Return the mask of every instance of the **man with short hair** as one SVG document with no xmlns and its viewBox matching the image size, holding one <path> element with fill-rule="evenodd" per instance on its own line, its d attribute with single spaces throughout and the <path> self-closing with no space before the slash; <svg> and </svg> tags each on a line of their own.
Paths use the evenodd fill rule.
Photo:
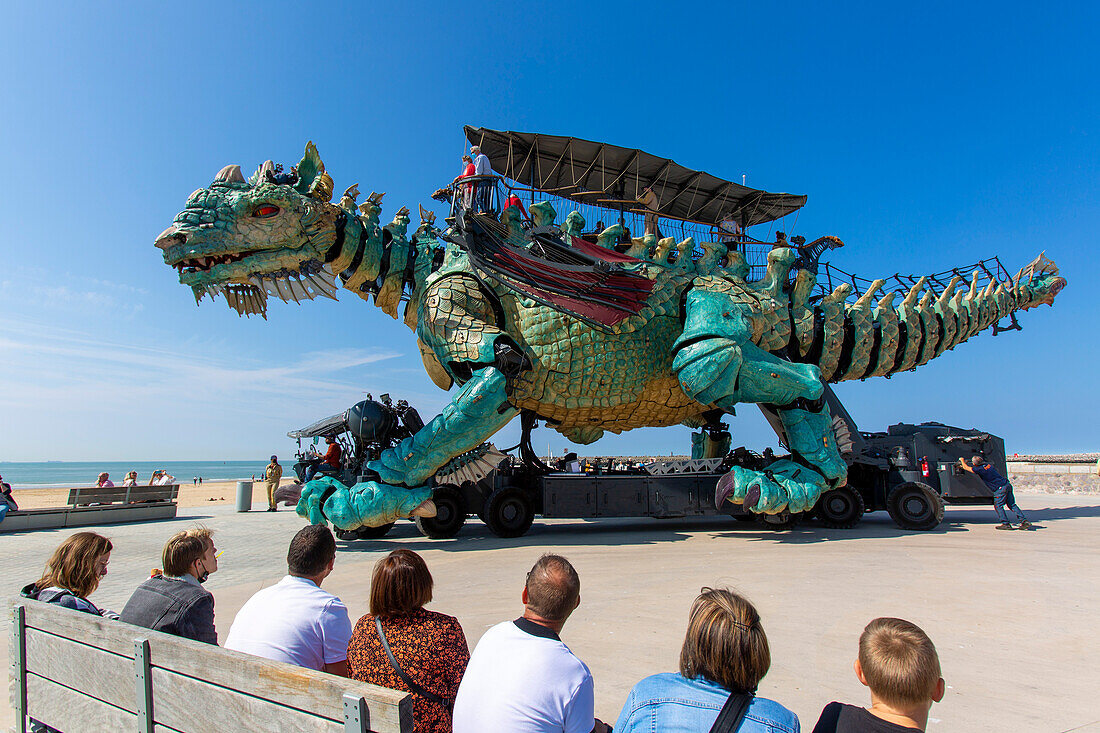
<svg viewBox="0 0 1100 733">
<path fill-rule="evenodd" d="M 225 644 L 225 648 L 347 677 L 347 649 L 352 632 L 347 608 L 338 597 L 321 590 L 320 585 L 333 570 L 336 551 L 335 539 L 326 525 L 310 525 L 300 530 L 291 541 L 287 557 L 288 575 L 275 585 L 259 591 L 248 600 L 235 617 Z"/>
<path fill-rule="evenodd" d="M 972 467 L 962 458 L 958 459 L 960 468 L 976 475 L 983 481 L 993 494 L 995 510 L 1002 523 L 995 528 L 999 530 L 1011 530 L 1015 529 L 1009 520 L 1008 514 L 1005 510 L 1006 505 L 1013 510 L 1016 516 L 1020 521 L 1019 529 L 1024 530 L 1032 528 L 1032 524 L 1028 521 L 1025 515 L 1015 503 L 1013 489 L 1010 482 L 1002 476 L 980 455 L 976 455 L 971 458 Z"/>
<path fill-rule="evenodd" d="M 265 469 L 265 480 L 269 504 L 268 511 L 271 512 L 277 511 L 277 505 L 275 497 L 275 492 L 279 487 L 283 471 L 282 466 L 278 463 L 278 459 L 276 455 L 270 456 L 270 462 Z"/>
<path fill-rule="evenodd" d="M 560 641 L 559 634 L 569 616 L 580 604 L 580 580 L 575 570 L 565 557 L 548 554 L 540 558 L 529 573 L 521 597 L 525 609 L 520 619 L 498 624 L 484 634 L 474 650 L 458 690 L 453 713 L 453 733 L 473 733 L 483 731 L 507 731 L 514 733 L 603 733 L 609 727 L 594 718 L 594 687 L 590 670 Z"/>
<path fill-rule="evenodd" d="M 217 550 L 212 540 L 212 532 L 203 526 L 179 532 L 167 540 L 162 553 L 163 572 L 154 571 L 154 575 L 137 587 L 121 613 L 120 620 L 139 626 L 211 644 L 217 644 L 217 633 L 214 622 L 214 597 L 201 586 L 212 573 L 218 570 Z"/>
<path fill-rule="evenodd" d="M 908 621 L 895 618 L 877 618 L 866 626 L 860 638 L 858 656 L 854 663 L 854 670 L 859 681 L 869 688 L 872 704 L 868 709 L 832 701 L 824 709 L 812 733 L 899 733 L 925 730 L 931 705 L 942 700 L 945 693 L 945 684 L 934 645 L 922 629 Z"/>
</svg>

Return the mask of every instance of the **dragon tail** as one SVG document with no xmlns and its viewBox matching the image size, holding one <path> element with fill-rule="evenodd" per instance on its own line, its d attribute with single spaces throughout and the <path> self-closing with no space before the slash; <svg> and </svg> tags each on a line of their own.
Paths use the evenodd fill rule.
<svg viewBox="0 0 1100 733">
<path fill-rule="evenodd" d="M 916 368 L 993 325 L 995 334 L 1001 330 L 1019 328 L 1014 313 L 1042 304 L 1050 304 L 1065 283 L 1054 263 L 1042 254 L 1015 276 L 998 278 L 982 266 L 975 268 L 968 284 L 962 275 L 954 275 L 945 287 L 935 276 L 919 277 L 906 292 L 889 290 L 874 304 L 873 299 L 887 281 L 875 280 L 856 300 L 848 302 L 854 287 L 845 282 L 811 306 L 807 301 L 814 284 L 814 275 L 800 272 L 791 292 L 793 326 L 791 347 L 797 350 L 797 361 L 819 365 L 824 381 L 835 382 L 889 375 Z M 1002 318 L 1011 318 L 1011 326 L 996 326 Z M 901 304 L 895 308 L 892 301 L 901 294 Z"/>
</svg>

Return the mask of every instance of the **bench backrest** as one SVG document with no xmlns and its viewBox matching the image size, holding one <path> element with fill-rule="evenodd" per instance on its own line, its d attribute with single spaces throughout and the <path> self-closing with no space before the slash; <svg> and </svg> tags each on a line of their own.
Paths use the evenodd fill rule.
<svg viewBox="0 0 1100 733">
<path fill-rule="evenodd" d="M 60 730 L 163 731 L 271 731 L 411 733 L 412 729 L 412 696 L 402 692 L 248 655 L 41 602 L 18 598 L 12 605 L 11 700 L 17 716 L 16 732 L 25 733 L 28 716 Z"/>
<path fill-rule="evenodd" d="M 103 504 L 157 501 L 173 501 L 178 497 L 179 484 L 157 486 L 144 486 L 140 485 L 131 487 L 118 486 L 112 487 L 81 487 L 69 489 L 68 503 L 72 506 L 83 506 L 91 504 Z"/>
</svg>

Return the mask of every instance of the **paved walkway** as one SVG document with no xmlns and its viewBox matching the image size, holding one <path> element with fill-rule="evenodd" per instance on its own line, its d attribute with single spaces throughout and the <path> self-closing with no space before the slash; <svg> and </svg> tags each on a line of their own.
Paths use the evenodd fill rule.
<svg viewBox="0 0 1100 733">
<path fill-rule="evenodd" d="M 865 703 L 865 692 L 851 671 L 858 635 L 867 621 L 882 614 L 904 617 L 921 625 L 937 644 L 948 686 L 946 700 L 932 709 L 931 731 L 1100 731 L 1100 645 L 1095 616 L 1100 603 L 1100 496 L 1017 495 L 1020 503 L 1040 528 L 1033 532 L 996 532 L 991 508 L 948 508 L 944 524 L 931 534 L 899 531 L 884 513 L 870 514 L 856 530 L 826 530 L 814 524 L 786 533 L 768 532 L 722 518 L 691 520 L 538 520 L 525 538 L 501 541 L 474 518 L 453 541 L 428 540 L 403 521 L 384 540 L 341 543 L 336 568 L 324 586 L 347 601 L 353 619 L 366 612 L 370 571 L 378 556 L 401 546 L 423 554 L 436 581 L 433 609 L 458 616 L 472 648 L 490 625 L 519 615 L 523 575 L 542 552 L 558 551 L 576 564 L 582 580 L 582 604 L 564 628 L 563 639 L 593 669 L 598 716 L 613 723 L 631 686 L 645 674 L 675 670 L 690 603 L 702 585 L 731 585 L 747 595 L 760 608 L 772 648 L 773 665 L 759 692 L 792 708 L 810 731 L 822 706 L 833 699 Z M 288 540 L 303 524 L 293 512 L 238 514 L 227 508 L 185 510 L 178 520 L 98 528 L 115 542 L 109 574 L 91 600 L 117 611 L 158 560 L 163 540 L 177 529 L 201 522 L 215 530 L 223 568 L 207 582 L 216 597 L 219 635 L 224 639 L 236 611 L 252 593 L 282 577 Z M 37 577 L 48 554 L 71 530 L 0 535 L 0 597 L 5 601 Z M 0 728 L 8 729 L 14 722 L 6 695 L 0 705 Z M 5 657 L 10 633 L 0 635 Z"/>
</svg>

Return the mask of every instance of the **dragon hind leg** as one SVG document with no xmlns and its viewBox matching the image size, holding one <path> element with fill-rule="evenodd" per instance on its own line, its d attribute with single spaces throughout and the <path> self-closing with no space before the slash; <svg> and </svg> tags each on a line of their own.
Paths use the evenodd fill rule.
<svg viewBox="0 0 1100 733">
<path fill-rule="evenodd" d="M 495 367 L 487 366 L 476 372 L 446 407 L 414 435 L 382 453 L 379 459 L 368 463 L 367 468 L 378 475 L 379 480 L 360 482 L 349 488 L 330 478 L 315 479 L 304 486 L 297 508 L 297 513 L 315 524 L 330 520 L 337 528 L 348 530 L 363 526 L 379 526 L 413 514 L 431 495 L 431 489 L 422 484 L 450 459 L 475 447 L 500 429 L 518 413 L 507 403 L 506 376 Z"/>
<path fill-rule="evenodd" d="M 801 512 L 812 508 L 823 491 L 844 481 L 847 469 L 836 448 L 829 412 L 822 400 L 823 388 L 817 367 L 785 361 L 750 343 L 747 321 L 740 314 L 740 308 L 723 293 L 695 291 L 688 297 L 685 328 L 676 344 L 673 368 L 686 394 L 699 401 L 731 412 L 737 403 L 765 403 L 775 409 L 782 424 L 786 444 L 793 456 L 771 463 L 763 472 L 736 466 L 722 481 L 715 502 L 731 501 L 757 513 Z"/>
</svg>

